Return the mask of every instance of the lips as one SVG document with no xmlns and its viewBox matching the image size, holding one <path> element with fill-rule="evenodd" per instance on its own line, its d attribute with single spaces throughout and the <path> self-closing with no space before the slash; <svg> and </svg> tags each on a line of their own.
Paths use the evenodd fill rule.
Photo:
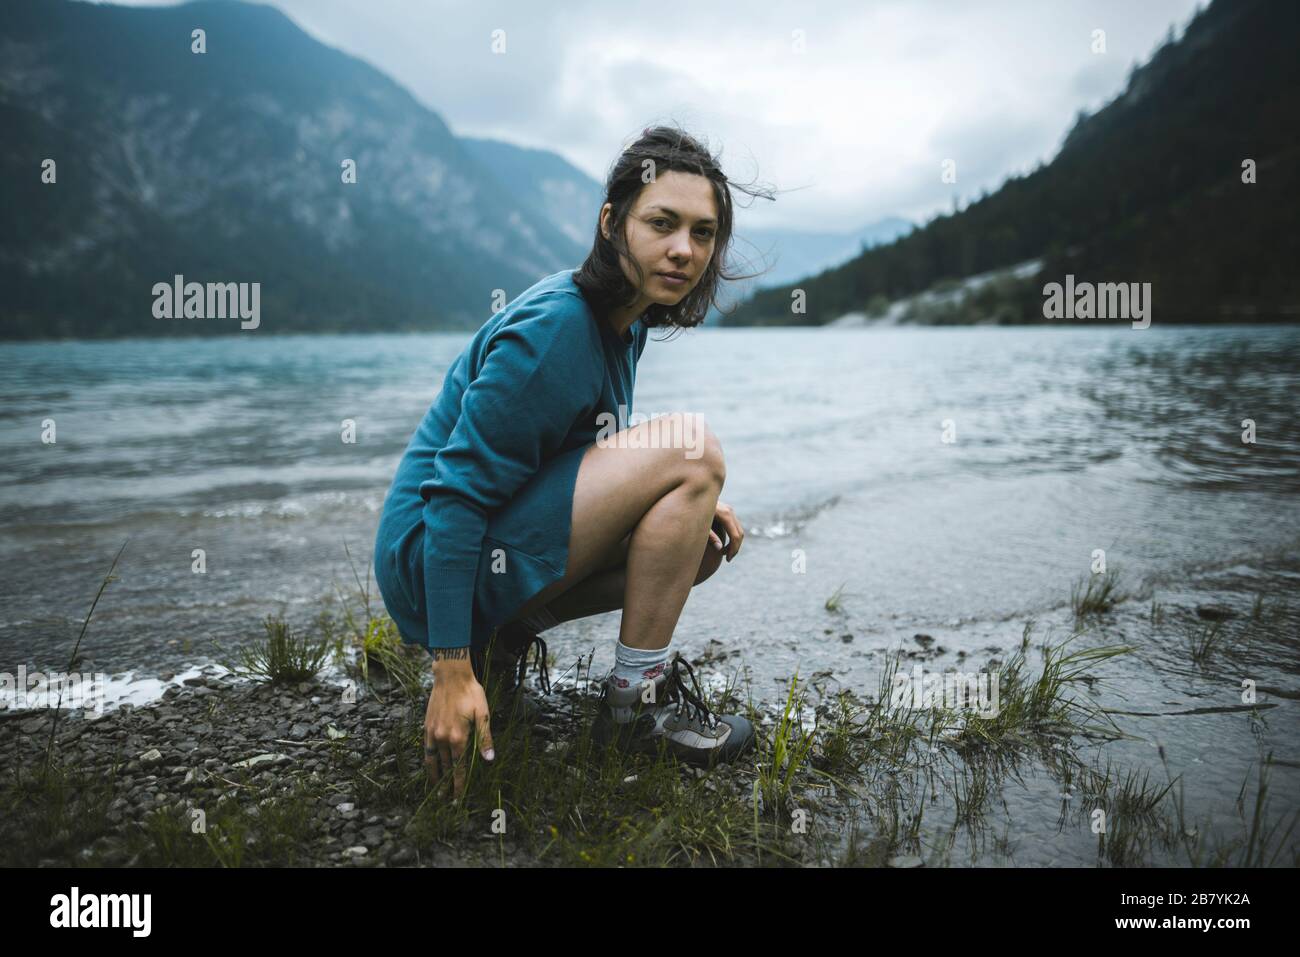
<svg viewBox="0 0 1300 957">
<path fill-rule="evenodd" d="M 690 278 L 683 273 L 679 272 L 659 272 L 658 275 L 685 281 Z"/>
</svg>

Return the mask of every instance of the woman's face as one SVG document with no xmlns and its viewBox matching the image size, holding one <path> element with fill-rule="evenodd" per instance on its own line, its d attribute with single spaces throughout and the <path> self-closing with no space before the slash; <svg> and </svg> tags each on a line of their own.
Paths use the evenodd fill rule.
<svg viewBox="0 0 1300 957">
<path fill-rule="evenodd" d="M 701 175 L 669 170 L 644 186 L 627 218 L 625 236 L 629 250 L 643 269 L 646 281 L 640 287 L 640 300 L 634 308 L 638 313 L 653 303 L 671 306 L 682 300 L 698 283 L 712 256 L 716 239 L 718 210 L 710 180 Z M 601 211 L 601 229 L 606 238 L 611 238 L 608 225 L 613 204 L 606 203 Z M 630 263 L 621 258 L 623 273 L 631 285 L 638 287 L 636 274 Z M 674 272 L 685 274 L 685 281 L 675 282 L 661 274 Z"/>
</svg>

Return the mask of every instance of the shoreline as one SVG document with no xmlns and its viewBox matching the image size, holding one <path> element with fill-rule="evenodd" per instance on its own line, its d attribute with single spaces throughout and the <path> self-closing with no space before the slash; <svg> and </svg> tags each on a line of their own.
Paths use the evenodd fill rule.
<svg viewBox="0 0 1300 957">
<path fill-rule="evenodd" d="M 52 707 L 0 713 L 0 735 L 14 739 L 0 751 L 0 773 L 8 783 L 26 773 L 31 798 L 75 795 L 79 825 L 38 852 L 33 841 L 8 840 L 2 866 L 192 866 L 263 863 L 275 866 L 452 866 L 500 863 L 503 851 L 481 833 L 450 842 L 420 836 L 417 816 L 435 796 L 398 808 L 403 796 L 424 790 L 427 775 L 419 761 L 427 683 L 415 697 L 406 694 L 371 661 L 372 691 L 359 681 L 354 689 L 321 676 L 289 684 L 241 678 L 216 665 L 166 688 L 161 697 L 141 706 L 128 702 L 88 718 L 81 709 L 60 712 L 50 779 L 41 781 L 40 770 L 56 715 Z M 545 702 L 542 722 L 532 727 L 493 724 L 498 764 L 521 745 L 551 757 L 559 750 L 558 737 L 575 732 L 581 694 L 576 687 L 552 694 Z M 49 804 L 28 807 L 28 818 L 67 816 Z M 665 768 L 693 782 L 703 774 L 670 760 Z M 23 815 L 8 813 L 0 831 L 10 831 Z M 510 851 L 511 864 L 531 864 L 526 854 Z M 61 819 L 35 831 L 56 831 L 69 822 Z M 20 801 L 21 788 L 10 788 L 2 797 Z M 462 808 L 443 796 L 441 811 Z"/>
<path fill-rule="evenodd" d="M 627 755 L 595 747 L 589 738 L 598 681 L 583 658 L 553 681 L 538 723 L 493 721 L 494 762 L 473 758 L 463 801 L 430 788 L 421 750 L 430 676 L 423 651 L 381 637 L 362 661 L 352 645 L 337 644 L 340 665 L 320 666 L 310 680 L 253 680 L 211 663 L 142 707 L 127 702 L 92 719 L 64 710 L 47 764 L 53 708 L 0 715 L 0 866 L 872 866 L 1088 866 L 1123 866 L 1300 864 L 1292 829 L 1269 828 L 1268 778 L 1273 759 L 1261 764 L 1252 821 L 1203 821 L 1199 810 L 1188 817 L 1168 765 L 1155 764 L 1099 765 L 1105 743 L 1127 737 L 1092 698 L 1095 667 L 1132 650 L 1121 646 L 1031 643 L 1032 621 L 1016 649 L 981 664 L 999 681 L 998 709 L 990 714 L 888 694 L 905 674 L 944 655 L 930 635 L 915 635 L 911 646 L 884 652 L 884 671 L 874 697 L 836 689 L 832 670 L 791 676 L 777 701 L 754 701 L 754 691 L 727 680 L 733 654 L 721 648 L 690 658 L 714 711 L 739 711 L 755 723 L 758 747 L 739 762 L 705 771 L 664 756 Z M 1032 835 L 1056 818 L 1057 838 L 1018 849 L 1010 828 Z M 1009 808 L 1007 786 L 1023 785 L 1024 765 L 1048 786 L 1018 794 Z M 1098 836 L 1090 826 L 1099 807 L 1113 814 L 1111 832 Z M 292 635 L 268 622 L 268 649 Z M 365 634 L 385 635 L 388 622 L 376 618 Z M 1264 699 L 1250 718 L 1277 707 Z"/>
</svg>

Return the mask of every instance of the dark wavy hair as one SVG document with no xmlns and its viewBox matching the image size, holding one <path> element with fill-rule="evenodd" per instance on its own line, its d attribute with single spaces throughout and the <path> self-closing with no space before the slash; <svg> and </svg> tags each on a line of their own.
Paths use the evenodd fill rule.
<svg viewBox="0 0 1300 957">
<path fill-rule="evenodd" d="M 643 180 L 644 162 L 650 159 L 655 177 L 672 170 L 705 176 L 711 183 L 718 211 L 718 223 L 713 252 L 706 270 L 691 292 L 673 307 L 652 302 L 643 317 L 648 327 L 670 326 L 688 329 L 699 325 L 717 302 L 719 280 L 751 279 L 760 274 L 733 274 L 727 271 L 733 233 L 732 187 L 749 195 L 773 199 L 773 190 L 732 184 L 722 171 L 718 160 L 704 145 L 679 127 L 657 126 L 644 129 L 642 135 L 624 150 L 611 167 L 604 186 L 605 201 L 612 204 L 610 223 L 612 240 L 604 238 L 597 219 L 593 248 L 573 279 L 598 314 L 634 303 L 639 291 L 629 283 L 620 266 L 620 256 L 628 259 L 642 286 L 645 274 L 627 247 L 624 235 L 627 218 L 646 184 Z"/>
</svg>

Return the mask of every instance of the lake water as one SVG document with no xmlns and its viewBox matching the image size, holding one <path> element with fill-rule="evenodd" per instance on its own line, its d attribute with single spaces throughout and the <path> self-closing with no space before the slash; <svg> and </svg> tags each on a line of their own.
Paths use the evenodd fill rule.
<svg viewBox="0 0 1300 957">
<path fill-rule="evenodd" d="M 689 655 L 717 642 L 727 668 L 747 667 L 755 698 L 782 699 L 788 675 L 827 672 L 834 685 L 872 692 L 887 649 L 917 649 L 914 634 L 927 634 L 946 652 L 926 665 L 936 670 L 1009 652 L 1032 616 L 1039 636 L 1069 632 L 1071 584 L 1086 576 L 1098 548 L 1132 595 L 1084 640 L 1134 645 L 1135 653 L 1100 667 L 1099 700 L 1124 711 L 1169 712 L 1239 704 L 1243 677 L 1278 692 L 1263 729 L 1242 712 L 1121 719 L 1132 738 L 1105 745 L 1114 759 L 1150 766 L 1158 743 L 1189 782 L 1189 809 L 1231 822 L 1236 791 L 1264 750 L 1275 751 L 1274 805 L 1281 812 L 1299 804 L 1300 725 L 1294 693 L 1300 692 L 1300 508 L 1300 327 L 1148 328 L 994 328 L 847 330 L 700 330 L 664 343 L 653 332 L 638 373 L 636 412 L 704 412 L 723 444 L 729 474 L 723 493 L 749 531 L 741 554 L 691 595 L 673 642 Z M 0 670 L 62 667 L 113 555 L 127 545 L 82 646 L 97 670 L 153 677 L 202 663 L 214 637 L 227 646 L 256 636 L 267 613 L 308 625 L 335 588 L 354 589 L 345 545 L 364 574 L 384 494 L 402 450 L 467 335 L 274 337 L 250 333 L 221 339 L 9 344 L 0 376 L 0 572 Z M 611 665 L 617 613 L 565 624 L 546 635 L 561 661 L 595 649 L 597 670 Z M 1087 862 L 1089 834 L 1060 835 L 1054 811 L 1036 834 L 1022 822 L 1016 863 Z M 1207 603 L 1232 609 L 1219 650 L 1201 665 L 1187 651 Z M 1022 801 L 1060 805 L 1060 784 L 1038 776 L 1023 782 Z M 1270 613 L 1255 621 L 1250 608 L 1260 592 Z M 206 552 L 207 574 L 191 571 L 196 548 Z M 356 442 L 341 441 L 343 420 L 355 421 Z M 54 419 L 57 442 L 40 440 L 46 419 Z M 1255 422 L 1256 443 L 1241 441 L 1245 419 Z"/>
</svg>

